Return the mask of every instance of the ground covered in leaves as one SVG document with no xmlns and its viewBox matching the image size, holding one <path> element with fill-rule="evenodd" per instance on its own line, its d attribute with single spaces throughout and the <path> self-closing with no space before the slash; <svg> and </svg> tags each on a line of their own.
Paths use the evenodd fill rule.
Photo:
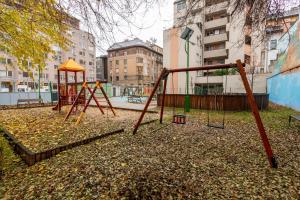
<svg viewBox="0 0 300 200">
<path fill-rule="evenodd" d="M 230 113 L 226 115 L 226 130 L 207 128 L 206 112 L 192 112 L 189 116 L 187 125 L 181 126 L 166 123 L 166 127 L 162 128 L 157 124 L 146 125 L 135 135 L 128 133 L 117 135 L 66 151 L 52 158 L 28 167 L 17 157 L 11 154 L 8 146 L 2 137 L 0 143 L 6 151 L 4 159 L 4 176 L 0 185 L 0 198 L 11 199 L 116 199 L 122 198 L 127 199 L 236 199 L 300 199 L 300 128 L 295 124 L 288 126 L 288 115 L 296 113 L 291 110 L 279 107 L 273 107 L 268 111 L 262 112 L 262 117 L 274 152 L 278 158 L 279 169 L 270 169 L 253 117 L 248 112 Z"/>
<path fill-rule="evenodd" d="M 114 131 L 122 128 L 127 129 L 133 126 L 134 122 L 138 119 L 140 112 L 135 112 L 119 110 L 116 111 L 117 116 L 114 116 L 110 110 L 106 109 L 104 115 L 96 108 L 89 108 L 83 118 L 80 124 L 76 125 L 75 123 L 79 115 L 73 115 L 66 121 L 64 121 L 67 109 L 66 107 L 60 114 L 56 111 L 52 111 L 51 107 L 47 107 L 43 108 L 22 109 L 14 110 L 6 110 L 0 111 L 0 126 L 6 129 L 20 142 L 26 147 L 34 152 L 39 152 L 85 139 L 91 137 Z M 155 114 L 149 114 L 145 120 L 150 120 L 154 118 Z"/>
</svg>

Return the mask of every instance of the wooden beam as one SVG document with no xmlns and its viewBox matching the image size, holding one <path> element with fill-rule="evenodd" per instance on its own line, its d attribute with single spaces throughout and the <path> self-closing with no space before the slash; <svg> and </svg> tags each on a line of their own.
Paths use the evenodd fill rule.
<svg viewBox="0 0 300 200">
<path fill-rule="evenodd" d="M 259 130 L 262 142 L 264 147 L 270 164 L 272 168 L 277 168 L 278 166 L 275 156 L 273 154 L 272 149 L 267 136 L 263 123 L 261 119 L 257 105 L 254 98 L 253 93 L 251 89 L 248 81 L 246 75 L 244 68 L 240 60 L 237 60 L 237 64 L 246 92 L 249 103 L 254 117 L 256 121 L 257 126 Z"/>
<path fill-rule="evenodd" d="M 167 77 L 165 77 L 164 81 L 164 85 L 163 92 L 162 101 L 160 115 L 160 124 L 164 123 L 163 122 L 163 115 L 164 111 L 165 99 L 166 92 L 167 82 Z"/>
<path fill-rule="evenodd" d="M 199 67 L 182 68 L 180 68 L 168 70 L 169 73 L 187 72 L 192 71 L 196 71 L 211 70 L 222 69 L 237 68 L 237 64 L 221 64 L 217 65 L 207 65 Z M 243 64 L 242 64 L 243 66 L 245 65 Z"/>
<path fill-rule="evenodd" d="M 142 121 L 144 116 L 147 111 L 150 104 L 155 93 L 159 86 L 160 82 L 162 79 L 164 77 L 168 75 L 168 71 L 165 67 L 161 72 L 161 73 L 154 87 L 152 92 L 151 93 L 150 97 L 149 97 L 145 106 L 143 112 L 142 112 L 140 117 L 134 128 L 133 134 L 136 134 L 139 127 Z"/>
</svg>

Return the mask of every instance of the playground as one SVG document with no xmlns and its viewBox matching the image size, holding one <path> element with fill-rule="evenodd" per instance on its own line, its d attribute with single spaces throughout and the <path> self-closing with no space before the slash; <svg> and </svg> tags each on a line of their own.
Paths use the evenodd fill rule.
<svg viewBox="0 0 300 200">
<path fill-rule="evenodd" d="M 1 130 L 5 137 L 0 140 L 4 155 L 2 165 L 3 173 L 1 185 L 0 196 L 6 199 L 49 198 L 119 199 L 123 197 L 127 199 L 195 199 L 226 198 L 252 198 L 261 197 L 268 199 L 298 198 L 300 189 L 300 174 L 299 170 L 300 156 L 299 146 L 300 138 L 298 120 L 289 125 L 290 115 L 299 116 L 297 112 L 287 108 L 271 105 L 259 112 L 258 106 L 246 77 L 242 63 L 238 60 L 236 64 L 224 64 L 192 68 L 181 68 L 173 70 L 163 69 L 149 97 L 142 104 L 143 110 L 133 111 L 129 108 L 116 109 L 112 99 L 107 97 L 101 81 L 90 83 L 85 81 L 72 83 L 68 83 L 68 73 L 80 73 L 84 76 L 85 70 L 79 66 L 75 67 L 59 67 L 58 73 L 65 72 L 65 81 L 58 86 L 58 103 L 55 107 L 27 108 L 1 111 L 0 116 Z M 224 94 L 220 94 L 221 101 L 214 95 L 214 101 L 205 101 L 206 109 L 191 109 L 186 103 L 183 108 L 167 107 L 166 87 L 169 74 L 173 79 L 173 73 L 190 71 L 219 69 L 238 68 L 245 88 L 249 111 L 230 111 L 224 102 Z M 154 107 L 153 99 L 162 81 L 161 107 Z M 102 95 L 100 99 L 96 97 L 97 89 Z M 126 102 L 127 98 L 115 100 Z M 174 100 L 170 105 L 176 105 Z M 20 157 L 12 152 L 17 152 Z"/>
<path fill-rule="evenodd" d="M 299 169 L 300 157 L 299 145 L 300 139 L 300 133 L 296 123 L 289 126 L 287 119 L 292 110 L 271 105 L 269 109 L 260 113 L 279 164 L 278 169 L 270 168 L 252 115 L 248 112 L 228 112 L 226 118 L 226 128 L 223 130 L 206 127 L 206 112 L 192 109 L 186 125 L 171 124 L 172 109 L 165 109 L 165 117 L 164 128 L 157 130 L 159 122 L 142 126 L 136 135 L 128 134 L 114 135 L 64 152 L 29 167 L 14 154 L 6 141 L 1 137 L 1 143 L 5 148 L 4 150 L 8 156 L 4 157 L 4 174 L 0 187 L 0 196 L 9 199 L 44 198 L 60 198 L 117 199 L 124 196 L 128 199 L 155 198 L 169 199 L 174 198 L 182 199 L 191 198 L 210 198 L 214 197 L 223 198 L 253 198 L 257 197 L 281 199 L 288 198 L 298 199 L 300 188 L 300 173 Z M 10 119 L 21 118 L 28 111 L 20 110 L 19 114 L 12 116 L 4 115 Z M 123 119 L 134 114 L 123 111 Z M 83 119 L 81 125 L 90 121 Z M 67 132 L 63 134 L 69 136 L 73 134 Z M 146 113 L 145 118 L 153 115 Z M 119 129 L 120 123 L 114 124 Z M 42 109 L 35 112 L 43 113 Z"/>
</svg>

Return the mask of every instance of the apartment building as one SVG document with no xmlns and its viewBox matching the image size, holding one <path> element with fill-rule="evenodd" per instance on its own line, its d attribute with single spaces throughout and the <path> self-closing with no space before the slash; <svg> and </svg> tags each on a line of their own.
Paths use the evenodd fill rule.
<svg viewBox="0 0 300 200">
<path fill-rule="evenodd" d="M 108 80 L 108 56 L 106 55 L 101 55 L 103 56 L 96 57 L 96 79 L 99 80 Z"/>
<path fill-rule="evenodd" d="M 238 58 L 247 64 L 247 71 L 252 67 L 259 67 L 261 58 L 260 48 L 253 48 L 253 43 L 259 43 L 258 38 L 255 41 L 252 37 L 251 27 L 244 26 L 247 19 L 247 15 L 243 13 L 235 16 L 230 16 L 233 6 L 231 0 L 210 0 L 200 1 L 191 8 L 190 1 L 182 0 L 178 0 L 174 2 L 174 26 L 164 31 L 164 66 L 168 68 L 173 68 L 186 67 L 186 60 L 185 43 L 187 42 L 180 38 L 181 34 L 186 27 L 190 28 L 195 32 L 190 39 L 190 67 L 206 65 L 235 63 Z M 189 81 L 190 87 L 189 94 L 196 93 L 196 88 L 210 88 L 220 90 L 224 90 L 225 84 L 224 76 L 218 76 L 216 71 L 200 71 L 198 72 L 191 72 Z M 177 93 L 186 93 L 186 75 L 183 73 L 179 74 L 174 74 L 174 87 L 169 81 L 168 92 L 173 90 Z M 243 88 L 235 84 L 227 84 L 227 91 L 236 92 L 243 92 Z M 209 76 L 209 80 L 207 82 L 207 76 Z"/>
<path fill-rule="evenodd" d="M 150 92 L 156 81 L 163 67 L 163 49 L 156 45 L 149 42 L 144 42 L 136 37 L 135 39 L 131 40 L 125 40 L 125 41 L 113 44 L 108 50 L 108 58 L 109 80 L 113 86 L 118 86 L 120 89 L 120 93 L 123 94 L 126 90 L 132 93 L 137 90 L 141 93 L 146 94 Z"/>
<path fill-rule="evenodd" d="M 70 17 L 69 20 L 70 28 L 68 31 L 69 38 L 72 44 L 65 50 L 53 44 L 53 49 L 55 52 L 55 54 L 49 54 L 45 69 L 42 69 L 40 75 L 41 83 L 41 87 L 42 91 L 47 90 L 50 82 L 53 84 L 53 90 L 57 89 L 57 82 L 58 78 L 57 73 L 57 67 L 64 62 L 69 59 L 74 59 L 78 63 L 86 68 L 86 78 L 88 81 L 92 81 L 96 80 L 96 56 L 95 39 L 93 35 L 87 32 L 80 29 L 80 22 L 77 18 Z M 4 92 L 21 91 L 32 91 L 37 90 L 38 86 L 38 71 L 28 72 L 22 71 L 18 68 L 16 59 L 4 51 L 0 49 L 0 91 Z M 70 82 L 74 81 L 74 75 L 69 75 L 68 78 Z M 63 73 L 59 79 L 64 80 L 64 74 Z M 29 67 L 31 64 L 29 61 L 28 63 Z M 79 76 L 79 78 L 83 78 Z"/>
<path fill-rule="evenodd" d="M 277 46 L 280 39 L 285 33 L 287 33 L 290 28 L 296 23 L 299 18 L 300 8 L 298 7 L 294 7 L 289 10 L 285 11 L 282 16 L 270 16 L 267 21 L 266 24 L 266 39 L 265 48 L 263 52 L 264 62 L 264 71 L 269 72 L 273 72 L 272 65 L 272 63 L 276 61 L 279 50 Z"/>
</svg>

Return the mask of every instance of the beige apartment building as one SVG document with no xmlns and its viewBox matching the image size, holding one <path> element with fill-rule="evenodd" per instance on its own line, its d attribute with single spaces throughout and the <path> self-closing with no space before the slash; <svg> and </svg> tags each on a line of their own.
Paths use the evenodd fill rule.
<svg viewBox="0 0 300 200">
<path fill-rule="evenodd" d="M 54 45 L 53 49 L 56 53 L 53 55 L 49 53 L 45 69 L 42 70 L 40 75 L 41 79 L 41 87 L 42 91 L 47 91 L 50 81 L 53 85 L 53 90 L 57 89 L 57 67 L 64 62 L 69 59 L 74 59 L 78 63 L 86 68 L 86 78 L 88 81 L 92 81 L 96 80 L 96 56 L 95 39 L 93 35 L 87 32 L 80 29 L 80 21 L 74 17 L 69 19 L 70 28 L 68 31 L 68 35 L 70 36 L 71 46 L 66 50 L 64 50 L 59 47 Z M 39 72 L 35 71 L 32 73 L 33 77 L 32 79 L 29 72 L 23 71 L 20 70 L 17 65 L 16 59 L 2 50 L 0 50 L 0 92 L 25 91 L 33 91 L 37 90 L 38 86 L 38 73 Z M 70 74 L 68 78 L 70 82 L 74 81 L 74 75 Z M 62 74 L 60 78 L 63 82 L 64 78 L 64 74 Z M 31 65 L 30 61 L 27 65 Z M 79 76 L 79 80 L 83 78 Z"/>
<path fill-rule="evenodd" d="M 122 95 L 126 93 L 132 94 L 135 92 L 141 94 L 149 94 L 157 79 L 163 67 L 163 49 L 156 45 L 149 42 L 144 42 L 136 37 L 135 39 L 131 40 L 125 40 L 125 41 L 113 44 L 108 50 L 108 64 L 109 80 L 113 86 L 117 86 L 119 92 L 113 92 Z"/>
<path fill-rule="evenodd" d="M 235 63 L 238 58 L 247 64 L 247 70 L 250 70 L 251 66 L 259 67 L 261 58 L 260 48 L 253 48 L 253 43 L 256 42 L 252 37 L 251 28 L 245 28 L 244 24 L 247 19 L 245 13 L 238 16 L 230 16 L 232 5 L 232 1 L 228 0 L 205 0 L 201 1 L 195 6 L 192 9 L 188 1 L 184 0 L 176 0 L 174 3 L 174 23 L 173 27 L 164 31 L 164 67 L 169 68 L 179 68 L 186 67 L 186 58 L 185 45 L 186 41 L 180 38 L 181 34 L 186 27 L 191 28 L 194 32 L 190 40 L 190 67 L 217 64 L 222 64 Z M 225 81 L 224 77 L 215 75 L 215 71 L 190 72 L 189 89 L 190 94 L 196 93 L 197 87 L 208 87 L 212 90 L 225 90 Z M 177 93 L 186 93 L 186 77 L 185 73 L 174 74 L 174 90 Z M 245 91 L 239 85 L 240 80 L 235 81 L 230 79 L 231 83 L 227 84 L 226 90 L 239 93 Z M 256 92 L 264 92 L 265 86 L 256 88 Z M 169 80 L 168 92 L 173 91 L 173 87 Z M 209 75 L 209 79 L 207 82 L 207 75 Z M 234 76 L 238 79 L 240 77 Z"/>
</svg>

